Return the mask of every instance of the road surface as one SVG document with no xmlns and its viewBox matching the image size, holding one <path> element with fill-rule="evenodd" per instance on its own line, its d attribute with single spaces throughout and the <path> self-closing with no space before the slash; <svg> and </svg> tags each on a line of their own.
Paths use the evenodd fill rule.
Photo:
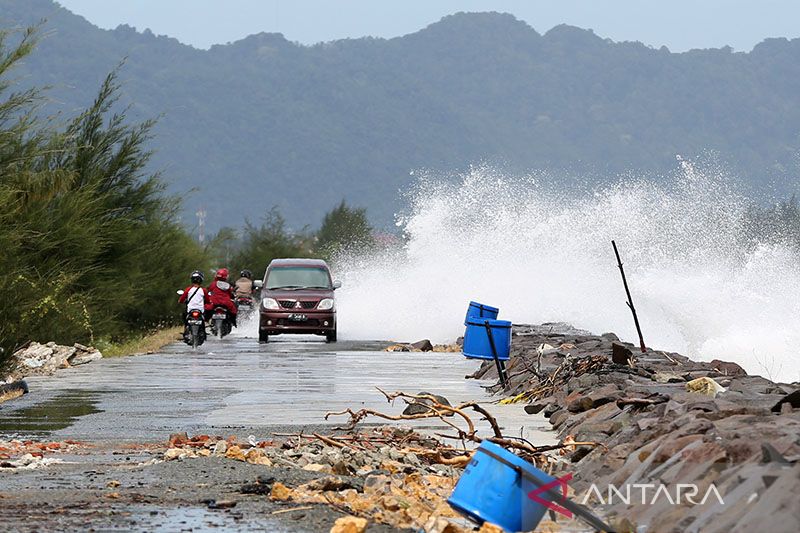
<svg viewBox="0 0 800 533">
<path fill-rule="evenodd" d="M 325 422 L 325 412 L 368 407 L 397 415 L 405 404 L 389 405 L 375 387 L 389 391 L 426 392 L 444 395 L 453 403 L 479 399 L 496 416 L 506 435 L 524 436 L 538 445 L 555 442 L 544 418 L 525 415 L 521 406 L 499 406 L 483 390 L 484 383 L 463 378 L 479 366 L 457 354 L 380 352 L 385 343 L 344 342 L 328 345 L 315 338 L 286 337 L 260 346 L 255 338 L 235 335 L 222 340 L 211 339 L 196 352 L 178 342 L 157 354 L 101 360 L 90 364 L 58 371 L 54 376 L 28 378 L 30 393 L 0 406 L 0 440 L 31 438 L 52 441 L 74 440 L 89 444 L 77 453 L 57 456 L 63 463 L 32 470 L 0 467 L 0 509 L 4 518 L 0 530 L 29 531 L 93 530 L 104 531 L 328 531 L 339 513 L 326 505 L 305 510 L 281 515 L 286 508 L 262 495 L 244 495 L 241 487 L 254 482 L 257 475 L 272 475 L 289 485 L 301 483 L 304 471 L 261 467 L 224 459 L 160 461 L 161 454 L 170 433 L 181 432 L 264 439 L 281 432 L 326 432 L 347 421 L 347 416 Z M 413 421 L 422 431 L 452 430 L 434 420 Z M 212 510 L 208 501 L 235 500 L 234 509 Z M 479 423 L 480 434 L 489 435 L 488 423 Z M 389 531 L 388 526 L 372 525 L 370 531 Z M 392 423 L 370 418 L 366 423 Z"/>
<path fill-rule="evenodd" d="M 46 436 L 53 440 L 134 441 L 162 439 L 179 430 L 194 434 L 251 430 L 256 437 L 279 428 L 344 424 L 346 416 L 324 421 L 326 412 L 367 407 L 398 415 L 405 404 L 389 405 L 375 387 L 388 391 L 427 392 L 443 395 L 453 403 L 469 400 L 493 401 L 482 388 L 488 384 L 464 378 L 479 366 L 459 354 L 382 352 L 383 343 L 346 341 L 328 345 L 314 337 L 283 337 L 262 346 L 253 338 L 233 335 L 222 340 L 211 339 L 196 351 L 179 342 L 169 346 L 158 354 L 105 359 L 83 366 L 62 370 L 53 376 L 27 378 L 31 393 L 0 408 L 0 436 Z M 549 426 L 542 418 L 525 415 L 520 406 L 488 406 L 511 436 L 537 436 L 536 441 L 553 438 L 538 431 Z M 429 420 L 415 423 L 419 427 L 442 427 Z"/>
</svg>

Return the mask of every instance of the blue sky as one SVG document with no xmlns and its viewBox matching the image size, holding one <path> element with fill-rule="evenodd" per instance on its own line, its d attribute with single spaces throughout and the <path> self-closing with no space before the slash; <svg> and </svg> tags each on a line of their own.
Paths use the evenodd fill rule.
<svg viewBox="0 0 800 533">
<path fill-rule="evenodd" d="M 636 40 L 655 46 L 667 45 L 673 51 L 729 45 L 738 50 L 749 50 L 766 37 L 800 37 L 800 1 L 796 0 L 486 0 L 136 0 L 58 0 L 60 4 L 101 27 L 112 28 L 124 22 L 141 30 L 149 27 L 154 33 L 172 36 L 185 43 L 201 48 L 237 40 L 260 31 L 283 33 L 288 39 L 307 44 L 349 37 L 373 36 L 392 37 L 416 31 L 448 14 L 460 11 L 497 11 L 508 12 L 527 22 L 541 33 L 560 23 L 593 29 L 598 35 L 616 40 Z"/>
</svg>

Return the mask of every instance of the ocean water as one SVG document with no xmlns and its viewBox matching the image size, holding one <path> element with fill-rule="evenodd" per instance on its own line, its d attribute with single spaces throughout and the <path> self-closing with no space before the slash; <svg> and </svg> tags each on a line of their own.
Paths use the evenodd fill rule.
<svg viewBox="0 0 800 533">
<path fill-rule="evenodd" d="M 344 257 L 337 261 L 337 275 L 345 284 L 337 293 L 340 334 L 342 338 L 451 341 L 463 333 L 463 316 L 470 299 L 500 307 L 501 318 L 524 323 L 564 321 L 598 333 L 611 331 L 634 343 L 637 337 L 610 242 L 615 239 L 620 250 L 647 346 L 680 352 L 702 360 L 717 358 L 739 362 L 747 371 L 784 381 L 800 381 L 800 259 L 791 245 L 775 241 L 754 244 L 746 239 L 748 200 L 719 169 L 698 171 L 690 162 L 680 160 L 674 177 L 657 182 L 629 178 L 602 189 L 562 191 L 547 184 L 546 176 L 510 176 L 491 167 L 476 167 L 456 177 L 421 175 L 409 201 L 411 209 L 397 220 L 405 239 L 397 246 L 368 257 Z"/>
</svg>

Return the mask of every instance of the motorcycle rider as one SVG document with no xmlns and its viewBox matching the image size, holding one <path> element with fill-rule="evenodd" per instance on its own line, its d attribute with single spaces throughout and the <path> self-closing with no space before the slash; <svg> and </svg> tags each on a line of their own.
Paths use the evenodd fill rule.
<svg viewBox="0 0 800 533">
<path fill-rule="evenodd" d="M 208 288 L 209 298 L 209 303 L 206 304 L 206 319 L 209 320 L 215 307 L 220 306 L 225 307 L 228 311 L 229 318 L 233 327 L 237 326 L 236 317 L 238 310 L 233 300 L 234 293 L 230 283 L 227 281 L 229 273 L 228 268 L 222 268 L 216 271 L 214 279 Z"/>
<path fill-rule="evenodd" d="M 202 286 L 204 279 L 203 272 L 196 270 L 191 273 L 190 277 L 191 285 L 187 287 L 179 297 L 178 303 L 186 303 L 186 311 L 183 316 L 183 320 L 185 324 L 185 337 L 189 332 L 187 318 L 192 311 L 197 310 L 204 314 L 206 305 L 210 303 L 208 292 Z M 205 333 L 205 329 L 203 325 L 203 333 Z"/>
<path fill-rule="evenodd" d="M 253 298 L 254 286 L 252 278 L 252 272 L 246 269 L 241 271 L 240 278 L 235 281 L 235 298 L 245 297 L 248 298 Z"/>
</svg>

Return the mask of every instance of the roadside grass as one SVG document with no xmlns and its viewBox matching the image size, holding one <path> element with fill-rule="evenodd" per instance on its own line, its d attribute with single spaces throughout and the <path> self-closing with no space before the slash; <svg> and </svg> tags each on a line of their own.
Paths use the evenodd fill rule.
<svg viewBox="0 0 800 533">
<path fill-rule="evenodd" d="M 118 343 L 104 342 L 97 342 L 95 345 L 102 353 L 104 357 L 118 357 L 155 352 L 167 345 L 177 341 L 182 333 L 183 328 L 179 326 L 162 329 Z"/>
</svg>

